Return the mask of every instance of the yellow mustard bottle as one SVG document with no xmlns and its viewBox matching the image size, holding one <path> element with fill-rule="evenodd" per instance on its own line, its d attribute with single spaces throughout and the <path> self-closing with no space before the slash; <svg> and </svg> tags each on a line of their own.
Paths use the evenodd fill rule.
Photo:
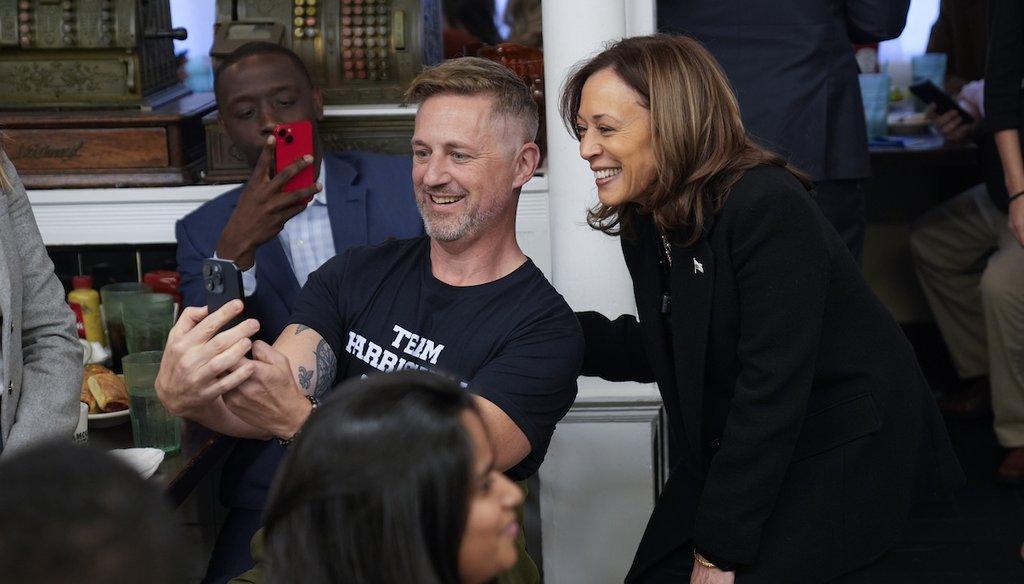
<svg viewBox="0 0 1024 584">
<path fill-rule="evenodd" d="M 72 277 L 72 289 L 68 294 L 68 302 L 76 316 L 76 326 L 80 337 L 90 341 L 95 341 L 106 347 L 106 342 L 100 310 L 100 296 L 97 290 L 92 288 L 93 279 L 90 275 Z"/>
</svg>

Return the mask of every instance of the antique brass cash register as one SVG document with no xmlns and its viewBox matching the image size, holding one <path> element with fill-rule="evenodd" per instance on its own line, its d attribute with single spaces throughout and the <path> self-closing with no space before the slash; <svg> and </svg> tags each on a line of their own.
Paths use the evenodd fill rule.
<svg viewBox="0 0 1024 584">
<path fill-rule="evenodd" d="M 8 134 L 7 150 L 29 188 L 81 186 L 153 186 L 191 183 L 197 179 L 206 155 L 201 117 L 216 108 L 212 94 L 192 94 L 179 80 L 172 39 L 185 39 L 185 29 L 172 29 L 168 0 L 0 0 L 0 112 L 0 128 Z"/>
<path fill-rule="evenodd" d="M 424 66 L 437 63 L 442 55 L 440 0 L 217 0 L 215 31 L 211 55 L 215 68 L 219 60 L 244 43 L 255 40 L 273 42 L 290 48 L 301 57 L 324 97 L 328 115 L 320 125 L 321 138 L 328 150 L 357 150 L 407 154 L 414 121 L 412 112 L 397 107 L 406 86 Z M 214 113 L 204 119 L 207 135 L 208 158 L 207 181 L 245 180 L 250 174 L 243 159 L 233 153 L 230 142 L 220 130 Z"/>
</svg>

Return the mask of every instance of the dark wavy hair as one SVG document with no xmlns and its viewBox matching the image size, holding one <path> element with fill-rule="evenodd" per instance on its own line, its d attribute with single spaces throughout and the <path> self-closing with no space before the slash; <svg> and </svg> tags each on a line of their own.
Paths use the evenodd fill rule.
<svg viewBox="0 0 1024 584">
<path fill-rule="evenodd" d="M 72 445 L 69 438 L 40 443 L 23 450 L 8 452 L 0 463 L 0 579 L 6 584 L 73 582 L 83 584 L 144 581 L 151 584 L 173 584 L 188 581 L 184 534 L 168 500 L 157 486 L 143 479 L 135 470 L 99 447 Z"/>
<path fill-rule="evenodd" d="M 632 202 L 613 206 L 598 204 L 588 212 L 588 223 L 594 228 L 609 234 L 630 237 L 634 234 L 633 223 L 639 213 L 652 213 L 656 225 L 662 233 L 680 232 L 686 234 L 685 239 L 676 243 L 691 244 L 703 235 L 707 220 L 722 208 L 732 186 L 746 170 L 765 164 L 786 167 L 810 190 L 812 183 L 804 174 L 789 166 L 783 158 L 753 143 L 747 136 L 730 83 L 716 60 L 696 40 L 683 36 L 658 34 L 623 39 L 611 43 L 598 55 L 576 65 L 563 86 L 559 109 L 562 120 L 569 132 L 579 139 L 576 128 L 583 87 L 592 74 L 609 68 L 642 98 L 642 103 L 650 112 L 653 149 L 656 162 L 656 177 L 650 193 L 641 203 Z"/>
<path fill-rule="evenodd" d="M 472 445 L 459 416 L 464 412 L 476 412 L 471 396 L 455 382 L 428 372 L 403 371 L 350 380 L 336 387 L 328 399 L 313 413 L 288 453 L 272 489 L 266 514 L 266 575 L 270 583 L 299 582 L 311 584 L 341 582 L 373 582 L 379 584 L 443 584 L 459 582 L 458 553 L 467 518 L 473 459 Z"/>
</svg>

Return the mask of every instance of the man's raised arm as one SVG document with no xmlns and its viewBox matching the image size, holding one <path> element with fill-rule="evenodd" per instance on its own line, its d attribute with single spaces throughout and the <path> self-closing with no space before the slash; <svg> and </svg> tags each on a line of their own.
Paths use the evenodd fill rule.
<svg viewBox="0 0 1024 584">
<path fill-rule="evenodd" d="M 230 413 L 250 425 L 261 429 L 268 434 L 284 440 L 294 437 L 305 422 L 313 407 L 310 397 L 319 400 L 333 384 L 337 368 L 336 357 L 326 341 L 315 331 L 303 325 L 292 324 L 286 327 L 272 347 L 258 340 L 253 344 L 253 359 L 247 366 L 252 366 L 252 374 L 246 377 L 235 390 L 224 394 L 223 400 Z"/>
</svg>

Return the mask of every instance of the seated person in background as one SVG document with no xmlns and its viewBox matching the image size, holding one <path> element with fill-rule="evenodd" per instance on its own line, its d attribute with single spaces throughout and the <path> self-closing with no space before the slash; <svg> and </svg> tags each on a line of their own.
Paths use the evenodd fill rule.
<svg viewBox="0 0 1024 584">
<path fill-rule="evenodd" d="M 939 399 L 940 410 L 953 415 L 986 415 L 990 406 L 990 364 L 1004 371 L 1007 356 L 998 326 L 990 330 L 998 337 L 987 339 L 983 301 L 993 310 L 992 317 L 1001 312 L 997 307 L 1012 296 L 1019 287 L 1013 283 L 1024 275 L 1019 266 L 1024 256 L 1008 231 L 1005 194 L 1001 202 L 992 197 L 986 182 L 981 182 L 918 218 L 912 227 L 909 240 L 916 273 L 927 301 L 950 354 L 961 383 L 958 390 Z M 990 137 L 982 134 L 980 129 L 984 117 L 983 98 L 984 81 L 974 81 L 964 86 L 958 97 L 958 104 L 975 119 L 968 124 L 954 109 L 938 115 L 933 104 L 929 104 L 926 113 L 935 128 L 951 143 L 976 139 L 984 152 L 991 150 Z M 987 171 L 991 172 L 992 152 L 982 158 Z M 1012 380 L 1004 378 L 997 383 Z"/>
<path fill-rule="evenodd" d="M 243 309 L 236 300 L 209 315 L 205 308 L 187 308 L 171 331 L 156 384 L 159 397 L 168 409 L 228 435 L 289 440 L 298 433 L 317 400 L 340 380 L 385 371 L 416 368 L 439 371 L 458 379 L 472 392 L 495 448 L 495 467 L 517 481 L 531 477 L 542 462 L 555 426 L 573 403 L 583 346 L 579 325 L 570 308 L 519 247 L 514 229 L 520 188 L 535 174 L 540 152 L 535 142 L 539 114 L 528 87 L 504 65 L 469 56 L 444 62 L 416 76 L 405 95 L 419 104 L 413 139 L 413 184 L 429 236 L 350 250 L 336 256 L 311 275 L 298 298 L 290 323 L 272 346 L 249 339 L 262 325 L 251 319 L 221 333 L 216 332 Z M 531 575 L 519 581 L 538 581 L 534 567 Z"/>
<path fill-rule="evenodd" d="M 971 80 L 981 79 L 984 73 L 986 40 L 986 0 L 940 0 L 939 13 L 931 29 L 925 53 L 943 53 L 947 55 L 945 90 L 955 96 Z"/>
<path fill-rule="evenodd" d="M 187 581 L 180 528 L 168 502 L 154 485 L 147 483 L 131 468 L 101 450 L 61 442 L 50 442 L 32 447 L 0 462 L 0 578 L 6 584 L 107 584 L 145 581 L 149 584 L 180 584 Z"/>
<path fill-rule="evenodd" d="M 324 153 L 316 125 L 324 117 L 320 91 L 314 87 L 303 63 L 292 51 L 272 43 L 253 42 L 238 48 L 219 65 L 215 81 L 220 126 L 254 170 L 246 184 L 208 202 L 176 223 L 177 255 L 184 306 L 206 305 L 202 276 L 202 260 L 215 256 L 233 261 L 245 270 L 246 314 L 262 323 L 258 338 L 272 342 L 283 330 L 296 297 L 309 274 L 334 255 L 355 246 L 421 235 L 423 230 L 409 177 L 411 170 L 410 157 L 356 152 Z M 249 540 L 259 525 L 269 479 L 283 452 L 275 442 L 245 441 L 237 445 L 223 471 L 222 498 L 230 509 L 213 554 L 206 582 L 222 582 L 250 567 Z M 300 120 L 313 121 L 315 155 L 313 161 L 298 161 L 273 178 L 270 174 L 275 165 L 273 128 L 278 124 Z M 290 177 L 312 163 L 319 185 L 287 193 L 281 190 Z M 314 199 L 308 206 L 303 202 L 311 195 Z"/>
<path fill-rule="evenodd" d="M 324 118 L 321 91 L 314 86 L 301 59 L 288 49 L 272 43 L 255 42 L 244 45 L 225 58 L 218 68 L 215 81 L 220 126 L 253 169 L 250 179 L 242 186 L 210 201 L 180 220 L 176 225 L 177 255 L 184 304 L 191 306 L 205 305 L 201 266 L 203 259 L 215 256 L 233 261 L 246 271 L 246 314 L 260 320 L 262 328 L 257 338 L 273 341 L 285 326 L 293 304 L 308 275 L 331 257 L 353 246 L 378 244 L 388 239 L 419 236 L 424 233 L 410 179 L 411 163 L 408 155 L 385 155 L 361 152 L 323 152 L 317 124 Z M 277 177 L 270 176 L 274 161 L 273 128 L 280 123 L 312 120 L 316 153 L 313 161 L 298 161 Z M 311 163 L 319 186 L 286 193 L 281 189 L 289 179 Z M 308 206 L 303 202 L 310 196 L 315 197 Z"/>
<path fill-rule="evenodd" d="M 372 582 L 380 584 L 484 583 L 516 564 L 517 509 L 523 501 L 523 492 L 495 467 L 495 454 L 474 399 L 453 381 L 422 371 L 403 371 L 346 381 L 317 409 L 290 450 L 275 481 L 268 505 L 262 566 L 234 582 L 261 582 L 255 572 L 265 566 L 267 583 L 310 582 Z"/>
<path fill-rule="evenodd" d="M 0 389 L 5 394 L 0 405 L 0 458 L 45 439 L 63 439 L 70 442 L 79 418 L 79 400 L 82 375 L 82 350 L 74 326 L 74 317 L 65 300 L 64 289 L 57 278 L 41 237 L 24 187 L 3 148 L 4 136 L 0 132 L 0 331 L 9 332 L 0 339 Z"/>
<path fill-rule="evenodd" d="M 965 388 L 939 403 L 946 413 L 973 415 L 987 413 L 990 401 L 998 443 L 1009 449 L 995 476 L 998 482 L 1016 486 L 1024 485 L 1024 328 L 1024 195 L 1024 174 L 1018 153 L 1014 171 L 1012 158 L 1002 160 L 993 130 L 1020 123 L 1021 63 L 1020 2 L 994 3 L 989 4 L 989 17 L 999 25 L 989 29 L 989 44 L 1001 50 L 989 49 L 989 61 L 985 80 L 968 83 L 960 93 L 959 104 L 976 119 L 973 124 L 965 124 L 954 111 L 932 118 L 937 128 L 949 139 L 962 140 L 976 134 L 975 129 L 984 123 L 985 128 L 980 145 L 984 181 L 919 218 L 910 234 L 910 245 L 920 283 Z M 996 100 L 997 112 L 989 106 L 993 80 L 992 70 L 1003 99 Z M 1011 170 L 1004 173 L 1005 161 L 1011 162 Z M 1018 11 L 1017 17 L 1007 16 L 1006 11 Z"/>
</svg>

